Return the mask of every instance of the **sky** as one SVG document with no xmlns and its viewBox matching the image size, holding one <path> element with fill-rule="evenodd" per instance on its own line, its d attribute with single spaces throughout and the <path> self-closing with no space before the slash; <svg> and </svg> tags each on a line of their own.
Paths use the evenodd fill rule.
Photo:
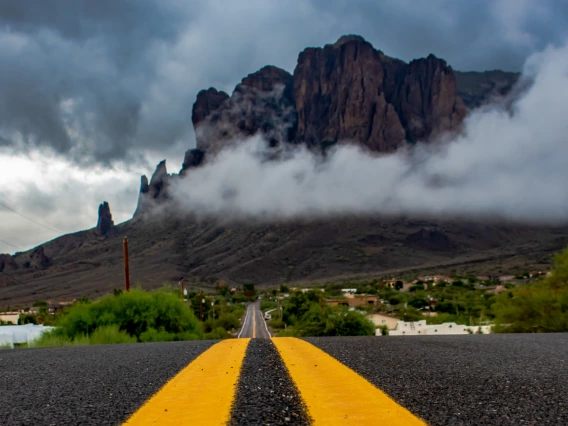
<svg viewBox="0 0 568 426">
<path fill-rule="evenodd" d="M 384 53 L 407 61 L 434 53 L 459 70 L 501 69 L 520 72 L 528 57 L 551 46 L 562 47 L 568 35 L 568 3 L 562 0 L 310 0 L 300 2 L 275 0 L 96 0 L 38 0 L 34 1 L 4 0 L 0 3 L 0 204 L 0 253 L 26 249 L 61 234 L 95 226 L 99 203 L 109 200 L 115 223 L 129 219 L 135 208 L 141 174 L 151 174 L 159 160 L 167 159 L 169 172 L 179 171 L 185 150 L 196 145 L 191 120 L 191 108 L 198 91 L 212 86 L 230 92 L 243 77 L 270 63 L 292 72 L 299 52 L 306 47 L 331 43 L 344 34 L 360 34 Z"/>
</svg>

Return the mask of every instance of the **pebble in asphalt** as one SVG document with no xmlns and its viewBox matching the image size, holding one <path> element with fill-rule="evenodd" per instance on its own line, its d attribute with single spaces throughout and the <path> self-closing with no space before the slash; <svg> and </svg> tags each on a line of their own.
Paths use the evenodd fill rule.
<svg viewBox="0 0 568 426">
<path fill-rule="evenodd" d="M 172 377 L 215 342 L 210 341 L 181 342 L 92 346 L 37 349 L 5 350 L 0 351 L 0 375 L 2 387 L 0 391 L 0 426 L 33 425 L 116 425 L 123 422 Z"/>
<path fill-rule="evenodd" d="M 250 341 L 242 367 L 237 389 L 236 397 L 233 406 L 231 419 L 229 423 L 231 426 L 242 425 L 310 425 L 309 419 L 299 394 L 276 348 L 270 340 L 257 338 Z"/>
<path fill-rule="evenodd" d="M 364 377 L 431 425 L 568 425 L 568 334 L 478 335 L 454 336 L 362 337 L 308 338 L 306 340 L 322 349 Z"/>
</svg>

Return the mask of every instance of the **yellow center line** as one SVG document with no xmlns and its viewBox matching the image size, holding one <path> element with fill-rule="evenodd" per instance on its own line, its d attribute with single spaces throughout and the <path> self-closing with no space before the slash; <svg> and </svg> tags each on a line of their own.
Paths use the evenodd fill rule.
<svg viewBox="0 0 568 426">
<path fill-rule="evenodd" d="M 253 320 L 253 327 L 252 338 L 256 338 L 256 312 L 254 304 L 252 308 Z"/>
<path fill-rule="evenodd" d="M 230 418 L 231 407 L 236 393 L 236 386 L 247 347 L 250 339 L 230 339 L 217 343 L 198 357 L 173 378 L 126 421 L 124 425 L 226 425 Z"/>
<path fill-rule="evenodd" d="M 308 413 L 312 419 L 314 425 L 376 425 L 403 426 L 426 425 L 426 423 L 398 404 L 386 394 L 359 375 L 326 353 L 311 344 L 297 338 L 273 338 L 273 342 L 277 348 L 308 409 Z"/>
</svg>

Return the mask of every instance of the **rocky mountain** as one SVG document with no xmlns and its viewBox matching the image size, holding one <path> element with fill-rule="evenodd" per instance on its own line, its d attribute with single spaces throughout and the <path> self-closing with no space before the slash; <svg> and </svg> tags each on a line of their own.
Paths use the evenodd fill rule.
<svg viewBox="0 0 568 426">
<path fill-rule="evenodd" d="M 359 36 L 343 36 L 335 43 L 319 48 L 308 48 L 300 53 L 293 75 L 276 67 L 268 66 L 246 77 L 236 87 L 231 96 L 212 88 L 200 92 L 194 105 L 192 119 L 197 138 L 197 147 L 205 151 L 217 151 L 230 140 L 255 134 L 260 131 L 273 147 L 280 142 L 303 143 L 312 148 L 324 148 L 340 141 L 356 142 L 376 152 L 392 152 L 407 142 L 428 141 L 445 132 L 458 131 L 466 113 L 466 107 L 457 93 L 456 78 L 452 68 L 443 60 L 432 55 L 407 63 L 387 56 Z"/>
<path fill-rule="evenodd" d="M 263 137 L 270 148 L 300 143 L 315 151 L 323 151 L 337 143 L 354 143 L 374 152 L 391 152 L 410 143 L 430 143 L 443 133 L 458 132 L 468 110 L 483 104 L 495 96 L 508 95 L 519 76 L 511 73 L 457 73 L 443 60 L 432 55 L 406 63 L 387 56 L 359 36 L 346 36 L 321 48 L 308 48 L 300 53 L 293 74 L 273 66 L 267 66 L 243 78 L 230 95 L 211 87 L 198 93 L 191 115 L 197 138 L 197 148 L 187 150 L 179 173 L 168 173 L 165 161 L 159 163 L 150 179 L 142 175 L 138 204 L 132 220 L 114 226 L 108 203 L 100 204 L 97 226 L 93 229 L 63 236 L 26 252 L 0 257 L 0 306 L 58 297 L 94 297 L 122 286 L 122 236 L 129 237 L 132 281 L 147 288 L 159 287 L 165 282 L 177 283 L 182 275 L 189 285 L 211 285 L 218 279 L 238 284 L 248 282 L 260 285 L 342 279 L 352 277 L 376 277 L 421 271 L 503 274 L 547 266 L 551 253 L 564 247 L 568 241 L 568 227 L 534 227 L 497 223 L 482 223 L 454 219 L 450 221 L 400 217 L 346 217 L 324 220 L 267 223 L 237 222 L 219 218 L 198 218 L 180 214 L 172 208 L 172 185 L 182 178 L 191 184 L 191 170 L 208 162 L 208 158 L 227 146 L 254 135 Z"/>
<path fill-rule="evenodd" d="M 497 70 L 492 71 L 478 72 L 455 72 L 458 94 L 468 108 L 473 109 L 479 107 L 492 101 L 507 96 L 513 89 L 520 77 L 520 73 L 506 72 Z"/>
</svg>

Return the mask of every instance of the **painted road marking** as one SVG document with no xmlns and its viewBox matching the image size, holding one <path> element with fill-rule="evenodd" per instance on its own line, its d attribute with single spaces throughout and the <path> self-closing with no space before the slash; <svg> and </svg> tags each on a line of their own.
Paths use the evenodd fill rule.
<svg viewBox="0 0 568 426">
<path fill-rule="evenodd" d="M 254 304 L 252 308 L 253 313 L 252 317 L 253 319 L 253 327 L 252 338 L 256 338 L 256 310 Z"/>
<path fill-rule="evenodd" d="M 403 425 L 405 426 L 426 425 L 426 423 L 398 404 L 387 395 L 362 377 L 326 353 L 311 344 L 297 338 L 273 338 L 272 340 L 279 352 L 308 409 L 308 413 L 312 419 L 315 425 L 374 425 L 381 424 L 393 426 Z"/>
<path fill-rule="evenodd" d="M 226 425 L 230 418 L 231 408 L 236 392 L 236 387 L 249 339 L 232 339 L 219 342 L 203 353 L 169 381 L 164 387 L 153 396 L 136 412 L 127 421 L 124 425 Z"/>
<path fill-rule="evenodd" d="M 237 338 L 241 338 L 241 336 L 243 332 L 245 329 L 249 315 L 249 312 L 248 307 L 247 309 L 244 322 L 238 335 Z"/>
</svg>

